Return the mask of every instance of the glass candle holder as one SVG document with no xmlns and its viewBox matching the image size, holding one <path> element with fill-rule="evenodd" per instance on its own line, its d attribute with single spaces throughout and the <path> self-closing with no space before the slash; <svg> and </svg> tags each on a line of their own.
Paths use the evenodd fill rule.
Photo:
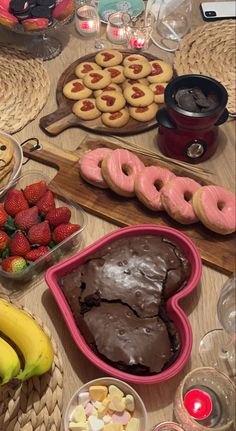
<svg viewBox="0 0 236 431">
<path fill-rule="evenodd" d="M 178 424 L 174 422 L 170 421 L 164 421 L 166 422 L 162 422 L 156 425 L 152 428 L 152 431 L 184 431 L 184 429 Z"/>
<path fill-rule="evenodd" d="M 176 419 L 186 431 L 206 431 L 213 427 L 220 431 L 227 431 L 233 424 L 235 412 L 234 402 L 231 401 L 235 399 L 235 384 L 225 374 L 211 367 L 203 367 L 191 371 L 183 380 L 180 384 L 175 395 L 174 406 L 174 414 Z"/>
<path fill-rule="evenodd" d="M 99 33 L 100 29 L 100 20 L 96 9 L 93 5 L 87 4 L 89 5 L 83 5 L 77 8 L 75 16 L 75 24 L 76 28 L 80 35 L 84 37 L 93 37 L 97 35 Z"/>
<path fill-rule="evenodd" d="M 125 45 L 127 44 L 127 40 L 125 28 L 125 24 L 124 23 L 130 20 L 130 19 L 129 15 L 121 12 L 115 12 L 111 14 L 110 14 L 108 18 L 107 31 L 107 37 L 112 43 L 121 45 Z"/>
<path fill-rule="evenodd" d="M 144 51 L 148 49 L 152 28 L 150 24 L 146 25 L 142 19 L 141 21 L 133 22 L 131 20 L 131 24 L 127 24 L 125 27 L 126 31 L 126 35 L 128 43 L 129 48 L 136 51 Z"/>
</svg>

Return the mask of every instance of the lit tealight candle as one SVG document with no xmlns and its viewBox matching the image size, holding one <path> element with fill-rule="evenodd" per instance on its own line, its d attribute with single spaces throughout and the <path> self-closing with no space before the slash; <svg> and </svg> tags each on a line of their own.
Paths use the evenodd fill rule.
<svg viewBox="0 0 236 431">
<path fill-rule="evenodd" d="M 192 389 L 187 392 L 184 397 L 184 405 L 189 414 L 195 419 L 199 420 L 203 420 L 207 418 L 211 415 L 213 407 L 212 399 L 208 393 L 202 390 L 196 389 Z"/>
<path fill-rule="evenodd" d="M 140 38 L 134 39 L 130 38 L 130 47 L 133 48 L 139 49 L 143 48 L 145 44 L 145 40 Z"/>
<path fill-rule="evenodd" d="M 95 8 L 91 6 L 86 6 L 86 5 L 78 8 L 76 12 L 75 22 L 77 31 L 83 36 L 95 36 L 99 28 L 99 20 L 97 16 Z"/>
</svg>

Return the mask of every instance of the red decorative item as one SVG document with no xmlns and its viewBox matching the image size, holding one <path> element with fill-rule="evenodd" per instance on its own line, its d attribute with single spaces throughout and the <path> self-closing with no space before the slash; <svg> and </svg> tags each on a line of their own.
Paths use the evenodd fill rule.
<svg viewBox="0 0 236 431">
<path fill-rule="evenodd" d="M 160 149 L 165 156 L 191 163 L 199 163 L 210 158 L 215 153 L 217 146 L 218 125 L 222 124 L 228 119 L 228 112 L 226 108 L 228 97 L 226 89 L 217 81 L 209 77 L 202 75 L 183 75 L 170 81 L 165 90 L 165 107 L 158 110 L 156 118 L 159 126 L 157 142 Z M 179 90 L 195 88 L 197 87 L 206 95 L 214 94 L 218 101 L 218 105 L 213 109 L 203 112 L 192 112 L 179 107 L 175 99 L 175 95 Z"/>
<path fill-rule="evenodd" d="M 184 397 L 184 405 L 189 414 L 195 419 L 200 420 L 202 420 L 208 418 L 212 412 L 213 404 L 212 406 L 212 401 L 210 395 L 206 392 L 202 390 L 196 389 L 192 389 L 187 392 Z"/>
<path fill-rule="evenodd" d="M 143 48 L 145 43 L 145 41 L 141 39 L 134 39 L 130 38 L 129 43 L 131 48 Z"/>
</svg>

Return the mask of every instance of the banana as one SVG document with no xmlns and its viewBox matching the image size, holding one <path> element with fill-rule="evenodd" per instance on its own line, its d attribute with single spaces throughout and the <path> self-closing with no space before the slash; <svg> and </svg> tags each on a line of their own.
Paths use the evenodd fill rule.
<svg viewBox="0 0 236 431">
<path fill-rule="evenodd" d="M 0 299 L 0 331 L 4 334 L 11 340 L 12 340 L 22 353 L 24 358 L 24 369 L 17 374 L 16 378 L 22 381 L 24 381 L 33 376 L 38 376 L 48 371 L 52 366 L 54 355 L 53 348 L 50 339 L 43 331 L 36 321 L 27 313 L 24 311 L 19 309 L 5 300 Z"/>
<path fill-rule="evenodd" d="M 1 381 L 0 385 L 3 385 L 7 383 L 20 372 L 20 362 L 17 354 L 15 351 L 4 339 L 0 337 L 0 375 Z"/>
</svg>

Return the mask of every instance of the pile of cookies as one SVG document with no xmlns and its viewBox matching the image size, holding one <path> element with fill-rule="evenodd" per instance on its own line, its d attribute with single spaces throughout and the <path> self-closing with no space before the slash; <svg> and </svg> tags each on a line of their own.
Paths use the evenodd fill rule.
<svg viewBox="0 0 236 431">
<path fill-rule="evenodd" d="M 11 141 L 7 138 L 1 135 L 0 136 L 0 190 L 4 188 L 8 183 L 12 173 L 12 171 L 14 167 L 15 162 L 14 155 L 14 147 Z"/>
<path fill-rule="evenodd" d="M 82 120 L 93 120 L 101 116 L 101 120 L 106 126 L 119 128 L 125 126 L 128 122 L 130 117 L 141 122 L 146 122 L 154 119 L 158 109 L 158 105 L 164 103 L 164 94 L 165 88 L 173 75 L 173 69 L 171 65 L 161 60 L 156 60 L 150 61 L 144 56 L 139 54 L 123 55 L 119 50 L 105 50 L 99 52 L 95 57 L 95 62 L 82 62 L 76 67 L 74 72 L 78 79 L 74 79 L 66 83 L 63 88 L 63 93 L 66 98 L 77 101 L 72 107 L 72 112 Z"/>
</svg>

